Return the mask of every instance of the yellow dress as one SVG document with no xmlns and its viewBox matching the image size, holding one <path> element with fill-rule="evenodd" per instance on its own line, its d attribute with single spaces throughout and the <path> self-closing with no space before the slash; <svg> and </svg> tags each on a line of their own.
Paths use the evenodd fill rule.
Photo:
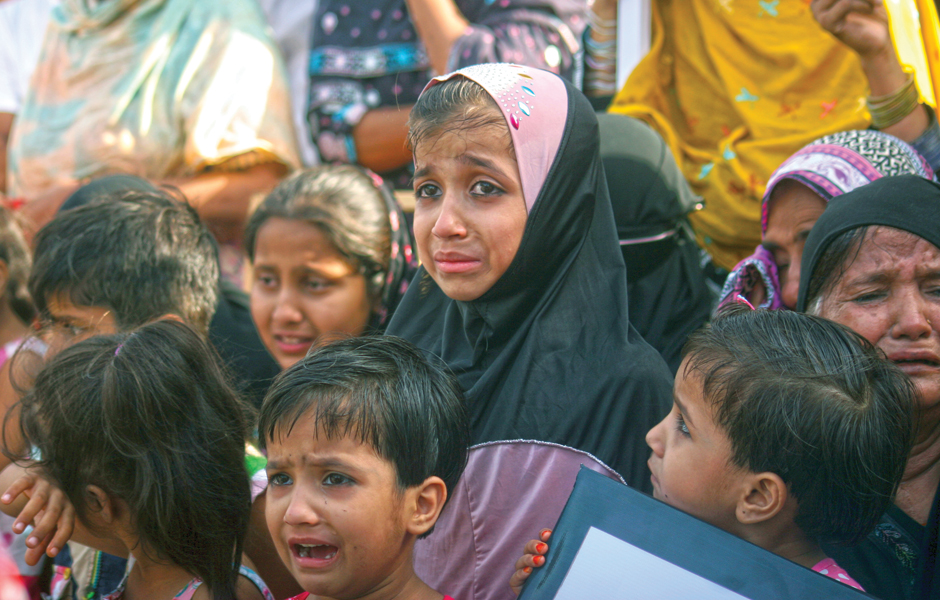
<svg viewBox="0 0 940 600">
<path fill-rule="evenodd" d="M 857 56 L 815 22 L 807 0 L 653 0 L 653 37 L 651 50 L 632 73 L 609 110 L 645 120 L 664 137 L 694 191 L 705 199 L 705 209 L 691 216 L 699 243 L 709 251 L 718 265 L 730 269 L 760 243 L 760 203 L 768 177 L 783 160 L 814 139 L 841 130 L 868 128 L 870 122 L 863 102 L 869 90 Z"/>
</svg>

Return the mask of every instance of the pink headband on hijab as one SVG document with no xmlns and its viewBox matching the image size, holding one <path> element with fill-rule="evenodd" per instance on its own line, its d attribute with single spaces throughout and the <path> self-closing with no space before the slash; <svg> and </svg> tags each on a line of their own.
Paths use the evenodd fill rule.
<svg viewBox="0 0 940 600">
<path fill-rule="evenodd" d="M 559 149 L 567 118 L 568 104 L 567 93 L 563 80 L 553 73 L 509 63 L 474 65 L 431 80 L 424 90 L 457 76 L 462 76 L 482 86 L 498 105 L 507 122 L 517 160 L 527 212 L 531 212 Z"/>
</svg>

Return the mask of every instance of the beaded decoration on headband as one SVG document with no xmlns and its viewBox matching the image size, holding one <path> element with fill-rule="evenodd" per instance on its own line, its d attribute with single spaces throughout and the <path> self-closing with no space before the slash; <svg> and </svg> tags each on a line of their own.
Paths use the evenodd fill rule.
<svg viewBox="0 0 940 600">
<path fill-rule="evenodd" d="M 520 174 L 527 211 L 531 211 L 537 199 L 560 147 L 567 121 L 569 105 L 567 88 L 564 80 L 554 73 L 530 67 L 504 63 L 495 63 L 470 66 L 450 74 L 433 79 L 426 89 L 457 76 L 466 78 L 482 86 L 494 101 L 505 119 L 511 137 Z"/>
<path fill-rule="evenodd" d="M 506 114 L 507 121 L 514 129 L 519 130 L 523 123 L 523 117 L 530 117 L 535 110 L 536 84 L 534 79 L 523 66 L 504 63 L 475 65 L 461 69 L 459 73 L 484 85 Z"/>
</svg>

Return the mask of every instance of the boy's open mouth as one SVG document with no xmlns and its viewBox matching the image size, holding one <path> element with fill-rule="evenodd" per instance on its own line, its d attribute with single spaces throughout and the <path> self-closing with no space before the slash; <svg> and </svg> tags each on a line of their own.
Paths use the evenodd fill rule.
<svg viewBox="0 0 940 600">
<path fill-rule="evenodd" d="M 300 558 L 311 558 L 319 560 L 329 560 L 335 557 L 338 550 L 336 546 L 320 544 L 315 545 L 299 544 L 295 544 L 295 551 Z"/>
</svg>

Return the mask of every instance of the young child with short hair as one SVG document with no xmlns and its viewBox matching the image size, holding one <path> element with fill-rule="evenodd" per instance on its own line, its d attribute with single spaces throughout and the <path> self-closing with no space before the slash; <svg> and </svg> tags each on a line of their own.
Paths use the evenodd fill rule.
<svg viewBox="0 0 940 600">
<path fill-rule="evenodd" d="M 267 395 L 259 417 L 259 436 L 268 456 L 267 522 L 278 552 L 306 593 L 296 597 L 347 598 L 441 600 L 442 595 L 420 580 L 411 566 L 414 541 L 430 533 L 465 466 L 470 435 L 467 413 L 458 382 L 442 368 L 428 361 L 414 345 L 395 337 L 354 337 L 318 349 L 280 375 Z"/>
<path fill-rule="evenodd" d="M 737 305 L 724 310 L 711 324 L 690 338 L 675 382 L 673 410 L 646 435 L 652 451 L 649 463 L 656 498 L 776 554 L 856 588 L 861 587 L 823 551 L 819 543 L 856 544 L 871 531 L 892 500 L 903 473 L 914 434 L 915 391 L 909 379 L 861 336 L 831 321 L 788 311 L 750 310 Z M 544 565 L 549 529 L 527 544 L 509 584 L 518 594 L 533 568 Z"/>
<path fill-rule="evenodd" d="M 99 179 L 81 190 L 94 198 L 74 202 L 77 206 L 61 213 L 36 234 L 29 288 L 43 326 L 41 337 L 48 345 L 47 358 L 87 337 L 127 332 L 163 317 L 178 318 L 206 337 L 219 302 L 219 267 L 216 242 L 195 211 L 185 202 L 142 181 L 121 191 L 94 190 L 95 186 L 109 188 Z M 68 574 L 83 596 L 93 600 L 110 592 L 119 581 L 125 561 L 102 553 L 94 554 L 70 543 L 70 554 L 57 558 L 59 572 Z M 284 571 L 263 528 L 262 500 L 258 500 L 247 547 L 263 576 L 282 597 L 299 589 Z M 67 530 L 56 522 L 57 511 L 47 511 L 33 522 L 35 529 L 27 541 L 26 562 L 36 562 L 47 547 L 51 557 L 66 549 Z M 0 370 L 0 410 L 6 410 L 20 399 L 16 387 L 29 389 L 33 375 L 29 353 L 21 352 L 13 365 Z M 27 451 L 12 418 L 7 420 L 4 430 L 4 445 L 15 455 Z M 36 515 L 29 511 L 18 518 L 13 530 L 21 533 Z M 219 339 L 208 337 L 227 360 L 232 358 Z M 0 455 L 0 468 L 9 464 L 9 457 Z M 264 475 L 257 464 L 259 479 Z"/>
</svg>

